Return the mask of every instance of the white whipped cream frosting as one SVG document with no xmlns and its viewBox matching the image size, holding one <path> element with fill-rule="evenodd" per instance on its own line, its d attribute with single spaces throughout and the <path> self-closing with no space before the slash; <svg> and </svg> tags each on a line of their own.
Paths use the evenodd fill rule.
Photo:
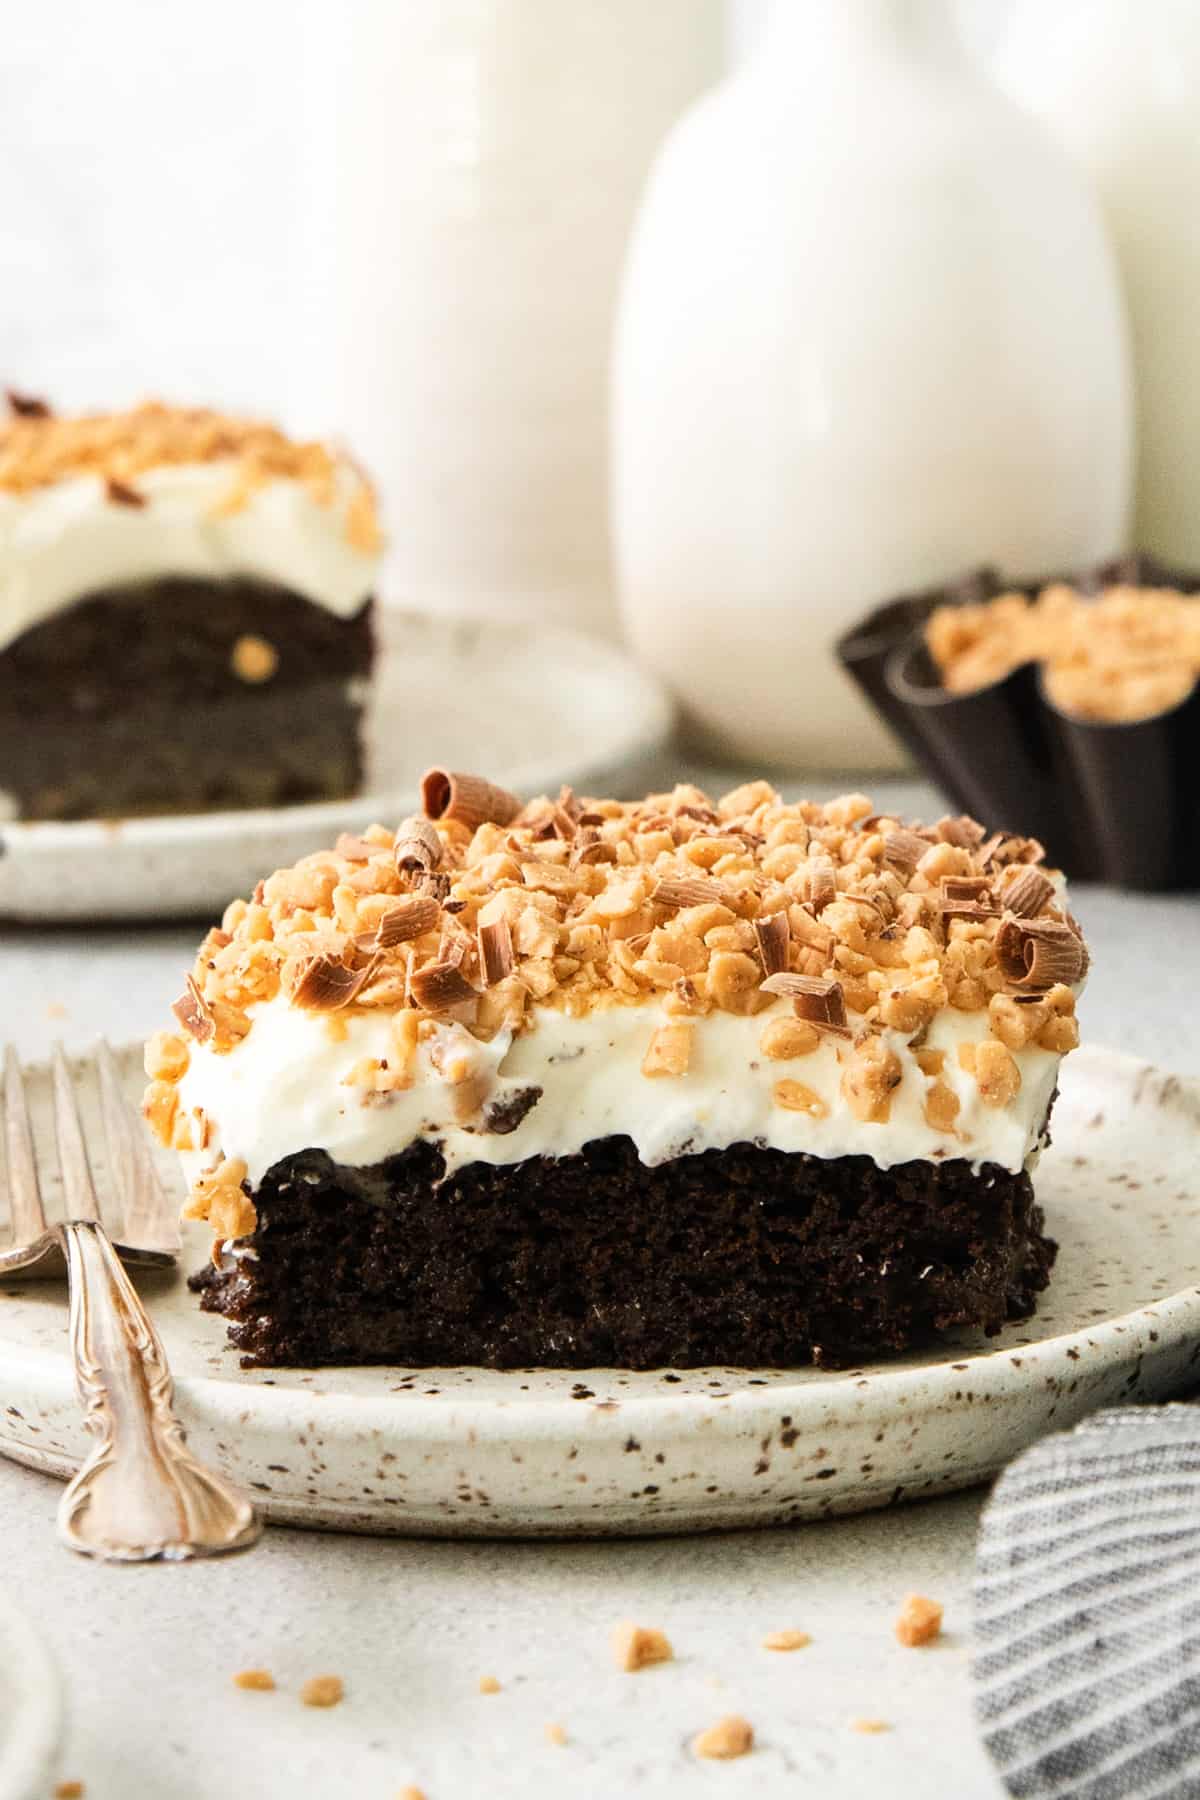
<svg viewBox="0 0 1200 1800">
<path fill-rule="evenodd" d="M 392 1094 L 368 1094 L 345 1079 L 360 1058 L 389 1056 L 389 1016 L 363 1012 L 347 1019 L 344 1039 L 335 1041 L 325 1016 L 294 1008 L 281 996 L 251 1009 L 252 1029 L 224 1055 L 196 1045 L 178 1093 L 183 1109 L 202 1108 L 213 1130 L 206 1149 L 183 1155 L 190 1181 L 224 1155 L 244 1160 L 253 1185 L 275 1161 L 306 1148 L 324 1149 L 337 1162 L 360 1166 L 376 1162 L 423 1138 L 439 1142 L 449 1171 L 475 1161 L 496 1165 L 576 1153 L 590 1140 L 628 1134 L 645 1164 L 744 1142 L 831 1158 L 865 1154 L 882 1168 L 912 1160 L 958 1158 L 1019 1172 L 1037 1152 L 1061 1057 L 1032 1046 L 1014 1053 L 1022 1077 L 1018 1095 L 1002 1109 L 983 1104 L 975 1081 L 958 1064 L 957 1047 L 987 1035 L 986 1016 L 945 1010 L 932 1022 L 923 1048 L 947 1051 L 942 1076 L 961 1101 L 954 1133 L 937 1131 L 924 1118 L 923 1104 L 929 1083 L 903 1033 L 881 1032 L 904 1070 L 885 1122 L 863 1122 L 853 1114 L 841 1091 L 843 1041 L 827 1036 L 813 1053 L 790 1061 L 768 1060 L 757 1046 L 769 1018 L 793 1016 L 787 1000 L 750 1018 L 719 1012 L 692 1021 L 690 1069 L 681 1076 L 647 1078 L 640 1067 L 652 1033 L 666 1018 L 658 1001 L 608 1007 L 579 1018 L 539 1008 L 534 1028 L 514 1038 L 503 1032 L 484 1044 L 456 1025 L 440 1025 L 419 1047 L 414 1084 Z M 465 1059 L 485 1106 L 514 1100 L 530 1087 L 542 1089 L 516 1129 L 504 1134 L 481 1129 L 478 1114 L 465 1125 L 456 1115 L 456 1089 L 438 1069 Z M 785 1110 L 773 1100 L 773 1086 L 782 1079 L 800 1081 L 824 1101 L 825 1116 Z"/>
<path fill-rule="evenodd" d="M 0 649 L 59 609 L 101 589 L 172 576 L 217 579 L 242 576 L 286 587 L 343 618 L 355 614 L 375 588 L 380 557 L 355 547 L 346 535 L 346 510 L 363 480 L 347 461 L 339 464 L 333 504 L 322 504 L 300 480 L 280 477 L 255 488 L 235 512 L 220 511 L 238 481 L 239 465 L 232 459 L 156 467 L 139 473 L 133 484 L 146 501 L 142 507 L 113 502 L 101 475 L 78 475 L 22 493 L 0 491 Z"/>
</svg>

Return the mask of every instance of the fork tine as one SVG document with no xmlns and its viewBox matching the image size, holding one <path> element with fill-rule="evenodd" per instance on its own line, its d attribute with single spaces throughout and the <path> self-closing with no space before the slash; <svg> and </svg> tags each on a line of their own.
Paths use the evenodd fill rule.
<svg viewBox="0 0 1200 1800">
<path fill-rule="evenodd" d="M 4 1066 L 4 1109 L 8 1180 L 14 1238 L 17 1244 L 30 1244 L 48 1229 L 42 1199 L 24 1085 L 19 1059 L 12 1045 L 5 1049 Z"/>
<path fill-rule="evenodd" d="M 125 1210 L 120 1232 L 122 1243 L 140 1250 L 177 1254 L 182 1245 L 176 1210 L 168 1199 L 161 1184 L 145 1134 L 123 1090 L 120 1072 L 109 1043 L 101 1038 L 96 1049 L 103 1120 L 113 1183 Z"/>
<path fill-rule="evenodd" d="M 69 1221 L 78 1219 L 100 1221 L 99 1210 L 83 1138 L 78 1109 L 70 1074 L 60 1042 L 54 1046 L 52 1062 L 55 1128 L 64 1194 L 64 1218 Z"/>
</svg>

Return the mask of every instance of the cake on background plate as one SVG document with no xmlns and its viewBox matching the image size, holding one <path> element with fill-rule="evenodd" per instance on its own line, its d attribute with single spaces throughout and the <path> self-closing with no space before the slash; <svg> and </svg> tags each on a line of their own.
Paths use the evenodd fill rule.
<svg viewBox="0 0 1200 1800">
<path fill-rule="evenodd" d="M 62 820 L 294 803 L 351 796 L 363 782 L 362 709 L 374 651 L 371 618 L 381 547 L 371 484 L 347 457 L 320 443 L 293 441 L 274 427 L 209 411 L 147 403 L 127 412 L 58 418 L 44 403 L 12 394 L 10 420 L 0 425 L 0 817 Z"/>
<path fill-rule="evenodd" d="M 713 800 L 690 785 L 631 804 L 561 795 L 525 804 L 478 778 L 431 770 L 424 783 L 424 816 L 348 839 L 266 879 L 208 934 L 175 1012 L 179 1029 L 150 1041 L 145 1113 L 160 1138 L 181 1150 L 190 1188 L 187 1212 L 213 1228 L 213 1263 L 196 1282 L 249 1362 L 629 1366 L 841 1364 L 920 1344 L 958 1326 L 991 1331 L 1031 1311 L 1054 1258 L 1032 1187 L 1063 1055 L 1079 1041 L 1074 1011 L 1088 956 L 1039 844 L 949 817 L 928 828 L 877 815 L 865 796 L 788 805 L 763 781 Z"/>
</svg>

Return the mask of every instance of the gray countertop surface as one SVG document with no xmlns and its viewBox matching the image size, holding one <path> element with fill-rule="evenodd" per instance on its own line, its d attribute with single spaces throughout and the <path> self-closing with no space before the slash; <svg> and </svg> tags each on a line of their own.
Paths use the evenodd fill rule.
<svg viewBox="0 0 1200 1800">
<path fill-rule="evenodd" d="M 414 1782 L 433 1800 L 551 1794 L 785 1793 L 989 1796 L 1000 1793 L 973 1732 L 967 1676 L 970 1567 L 980 1493 L 804 1528 L 684 1540 L 565 1544 L 411 1542 L 272 1530 L 254 1554 L 231 1562 L 117 1571 L 73 1558 L 54 1539 L 55 1483 L 0 1463 L 7 1591 L 40 1623 L 63 1669 L 70 1718 L 61 1775 L 86 1781 L 89 1800 L 207 1800 L 211 1796 L 394 1796 Z M 29 1058 L 43 1055 L 56 1037 L 80 1049 L 102 1033 L 124 1042 L 161 1025 L 198 936 L 197 925 L 149 929 L 0 929 L 0 992 L 5 1034 Z M 1200 904 L 1191 896 L 1136 896 L 1085 886 L 1072 892 L 1094 956 L 1082 1017 L 1086 1036 L 1183 1072 L 1200 1073 L 1200 1013 L 1191 1002 L 1200 968 Z M 631 1677 L 614 1670 L 606 1642 L 614 1620 L 631 1615 L 669 1631 L 678 1662 Z M 685 1748 L 690 1735 L 726 1712 L 742 1712 L 756 1727 L 761 1748 L 740 1763 L 701 1765 Z M 926 1652 L 900 1651 L 889 1630 L 899 1599 L 915 1587 L 946 1603 L 947 1636 Z M 348 1697 L 336 1712 L 309 1711 L 296 1698 L 300 1682 L 320 1671 L 343 1675 Z M 879 803 L 928 817 L 942 809 L 918 783 L 868 783 Z M 813 1633 L 812 1647 L 788 1656 L 759 1649 L 764 1633 L 792 1625 Z M 249 1664 L 272 1668 L 281 1687 L 272 1695 L 234 1690 L 231 1673 Z M 849 1726 L 859 1715 L 888 1720 L 890 1731 L 866 1737 Z M 566 1727 L 567 1747 L 546 1742 L 549 1722 Z M 483 1674 L 502 1681 L 498 1695 L 477 1692 Z M 839 786 L 825 779 L 805 785 L 817 798 Z"/>
</svg>

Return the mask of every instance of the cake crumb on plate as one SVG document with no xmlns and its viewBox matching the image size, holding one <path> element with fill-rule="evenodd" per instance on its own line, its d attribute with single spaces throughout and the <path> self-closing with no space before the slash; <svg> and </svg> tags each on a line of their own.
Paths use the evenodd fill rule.
<svg viewBox="0 0 1200 1800">
<path fill-rule="evenodd" d="M 569 1740 L 565 1727 L 561 1723 L 552 1722 L 545 1725 L 544 1731 L 547 1742 L 553 1745 L 561 1747 L 566 1746 Z"/>
<path fill-rule="evenodd" d="M 655 1628 L 641 1627 L 632 1621 L 623 1620 L 614 1627 L 612 1635 L 613 1654 L 618 1667 L 625 1672 L 634 1672 L 653 1664 L 674 1660 L 673 1647 L 663 1632 Z"/>
<path fill-rule="evenodd" d="M 772 1651 L 783 1652 L 792 1651 L 806 1647 L 811 1644 L 811 1636 L 805 1631 L 787 1629 L 769 1633 L 762 1641 L 762 1647 Z"/>
<path fill-rule="evenodd" d="M 892 1728 L 889 1722 L 874 1718 L 855 1718 L 850 1721 L 850 1729 L 862 1734 L 877 1734 L 887 1732 Z"/>
<path fill-rule="evenodd" d="M 326 1708 L 335 1706 L 341 1702 L 344 1697 L 344 1685 L 342 1679 L 335 1675 L 320 1675 L 309 1678 L 303 1685 L 299 1694 L 303 1704 L 309 1707 Z"/>
<path fill-rule="evenodd" d="M 484 1675 L 479 1678 L 478 1689 L 481 1694 L 494 1694 L 502 1691 L 500 1681 L 494 1675 Z"/>
<path fill-rule="evenodd" d="M 694 1753 L 698 1756 L 710 1759 L 728 1760 L 747 1754 L 752 1750 L 754 1742 L 754 1732 L 748 1721 L 737 1715 L 728 1715 L 697 1735 L 693 1742 Z"/>
<path fill-rule="evenodd" d="M 906 1647 L 918 1647 L 932 1642 L 940 1635 L 943 1617 L 943 1605 L 920 1594 L 910 1594 L 906 1599 L 895 1622 L 894 1631 L 899 1642 Z"/>
<path fill-rule="evenodd" d="M 273 1691 L 276 1686 L 275 1680 L 269 1671 L 259 1668 L 248 1668 L 236 1672 L 233 1677 L 234 1685 L 241 1689 L 253 1691 Z"/>
<path fill-rule="evenodd" d="M 65 1780 L 57 1784 L 53 1791 L 54 1800 L 81 1800 L 85 1793 L 85 1787 L 83 1782 L 78 1780 Z"/>
</svg>

